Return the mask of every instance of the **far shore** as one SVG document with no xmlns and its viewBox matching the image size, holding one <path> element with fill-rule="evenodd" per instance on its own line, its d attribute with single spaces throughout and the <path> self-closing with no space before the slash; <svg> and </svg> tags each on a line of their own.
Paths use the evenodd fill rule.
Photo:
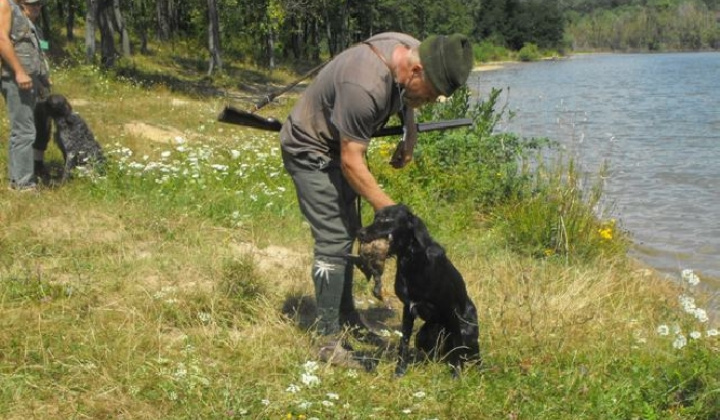
<svg viewBox="0 0 720 420">
<path fill-rule="evenodd" d="M 496 70 L 500 69 L 506 66 L 506 65 L 511 62 L 493 62 L 489 63 L 483 63 L 474 67 L 472 71 L 476 72 Z"/>
<path fill-rule="evenodd" d="M 498 61 L 486 62 L 475 65 L 472 71 L 479 72 L 485 71 L 489 71 L 501 69 L 509 65 L 521 63 L 521 61 L 513 60 L 509 60 L 507 61 Z M 563 59 L 567 59 L 569 56 L 562 57 L 552 56 L 540 58 L 540 59 L 536 61 L 553 61 Z"/>
</svg>

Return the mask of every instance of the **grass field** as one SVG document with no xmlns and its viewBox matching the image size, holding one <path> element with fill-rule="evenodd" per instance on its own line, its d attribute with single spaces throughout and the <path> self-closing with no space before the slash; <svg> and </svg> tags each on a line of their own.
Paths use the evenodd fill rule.
<svg viewBox="0 0 720 420">
<path fill-rule="evenodd" d="M 180 94 L 160 84 L 145 87 L 86 66 L 74 66 L 54 71 L 55 92 L 64 93 L 93 128 L 111 161 L 104 175 L 78 174 L 70 183 L 27 194 L 0 189 L 0 418 L 8 419 L 556 419 L 720 419 L 720 365 L 717 323 L 702 310 L 704 299 L 690 271 L 671 282 L 619 254 L 610 254 L 584 262 L 517 254 L 492 223 L 494 210 L 469 210 L 418 196 L 406 197 L 463 274 L 479 313 L 484 364 L 454 380 L 443 363 L 416 364 L 403 379 L 393 377 L 399 302 L 378 303 L 371 296 L 371 287 L 357 272 L 355 290 L 356 302 L 389 338 L 389 349 L 368 349 L 380 359 L 376 371 L 364 372 L 323 365 L 315 361 L 317 342 L 308 328 L 313 319 L 310 230 L 299 214 L 290 180 L 283 172 L 276 135 L 215 122 L 225 99 Z M 383 139 L 369 154 L 374 169 L 383 172 L 383 153 L 398 139 Z M 7 118 L 0 120 L 0 172 L 7 173 Z M 287 102 L 262 111 L 277 118 L 287 113 Z M 60 165 L 61 155 L 53 145 L 47 156 L 53 168 Z M 607 225 L 596 240 L 614 240 Z M 392 266 L 385 275 L 385 290 L 391 290 Z M 392 174 L 402 184 L 404 172 Z"/>
</svg>

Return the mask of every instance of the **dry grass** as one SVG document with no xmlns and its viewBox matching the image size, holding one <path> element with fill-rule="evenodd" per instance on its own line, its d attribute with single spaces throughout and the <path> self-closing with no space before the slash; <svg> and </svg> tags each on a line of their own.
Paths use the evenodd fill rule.
<svg viewBox="0 0 720 420">
<path fill-rule="evenodd" d="M 21 195 L 0 189 L 0 417 L 11 419 L 45 418 L 140 419 L 177 418 L 444 418 L 639 418 L 647 409 L 661 416 L 684 418 L 682 404 L 672 402 L 667 390 L 640 392 L 666 363 L 691 362 L 692 354 L 674 351 L 671 338 L 658 336 L 656 326 L 684 320 L 675 303 L 681 288 L 625 261 L 603 261 L 583 267 L 519 258 L 495 246 L 490 232 L 462 230 L 441 235 L 449 253 L 465 277 L 471 295 L 479 309 L 485 366 L 454 381 L 443 364 L 419 364 L 403 379 L 393 379 L 394 347 L 380 353 L 377 371 L 368 374 L 324 365 L 313 369 L 316 341 L 306 329 L 312 320 L 309 229 L 301 221 L 291 190 L 256 203 L 239 194 L 231 206 L 222 203 L 239 189 L 252 187 L 280 165 L 270 152 L 267 168 L 243 185 L 237 176 L 172 187 L 114 171 L 105 179 L 77 178 L 67 185 Z M 178 97 L 164 88 L 140 89 L 119 84 L 85 68 L 56 74 L 57 91 L 77 92 L 70 96 L 106 148 L 131 148 L 135 161 L 154 160 L 177 145 L 175 138 L 182 135 L 187 147 L 209 147 L 222 163 L 227 150 L 258 147 L 257 156 L 276 146 L 274 137 L 215 123 L 221 100 Z M 371 297 L 371 286 L 357 274 L 356 297 L 366 314 L 392 332 L 399 326 L 397 299 L 380 304 Z M 392 261 L 386 269 L 385 290 L 391 295 Z M 254 216 L 237 224 L 231 213 L 236 210 Z M 718 342 L 707 338 L 703 341 L 716 357 Z M 289 186 L 289 180 L 279 175 L 278 185 Z M 49 158 L 57 162 L 60 153 L 53 149 Z M 0 131 L 7 132 L 7 121 L 1 121 Z"/>
</svg>

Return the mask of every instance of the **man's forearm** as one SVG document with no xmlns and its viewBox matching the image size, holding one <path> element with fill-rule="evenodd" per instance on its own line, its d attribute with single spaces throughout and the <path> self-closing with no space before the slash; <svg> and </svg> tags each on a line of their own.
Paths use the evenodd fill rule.
<svg viewBox="0 0 720 420">
<path fill-rule="evenodd" d="M 363 171 L 358 168 L 351 168 L 343 165 L 343 173 L 353 189 L 373 206 L 374 210 L 378 210 L 389 205 L 395 204 L 393 200 L 379 187 L 379 185 L 372 175 L 367 171 Z"/>
<path fill-rule="evenodd" d="M 389 205 L 395 204 L 393 200 L 382 190 L 374 177 L 370 172 L 364 159 L 362 149 L 359 149 L 359 145 L 348 142 L 344 142 L 342 149 L 341 168 L 346 179 L 353 189 L 373 206 L 374 211 Z"/>
</svg>

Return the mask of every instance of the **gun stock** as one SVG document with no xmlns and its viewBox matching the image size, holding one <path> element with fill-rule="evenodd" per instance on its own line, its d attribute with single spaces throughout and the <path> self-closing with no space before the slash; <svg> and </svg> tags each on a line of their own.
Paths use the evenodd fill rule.
<svg viewBox="0 0 720 420">
<path fill-rule="evenodd" d="M 273 118 L 267 118 L 248 112 L 239 109 L 231 106 L 226 106 L 218 117 L 218 121 L 232 124 L 245 126 L 263 130 L 280 132 L 282 126 L 281 122 Z"/>
<path fill-rule="evenodd" d="M 267 118 L 230 106 L 226 106 L 218 117 L 218 121 L 238 125 L 269 131 L 279 132 L 282 127 L 282 123 L 274 118 Z M 417 123 L 417 132 L 423 132 L 434 131 L 451 129 L 470 126 L 474 122 L 469 118 L 442 121 L 421 123 Z M 384 127 L 373 134 L 373 137 L 383 137 L 403 134 L 403 128 L 400 124 L 396 126 Z"/>
</svg>

